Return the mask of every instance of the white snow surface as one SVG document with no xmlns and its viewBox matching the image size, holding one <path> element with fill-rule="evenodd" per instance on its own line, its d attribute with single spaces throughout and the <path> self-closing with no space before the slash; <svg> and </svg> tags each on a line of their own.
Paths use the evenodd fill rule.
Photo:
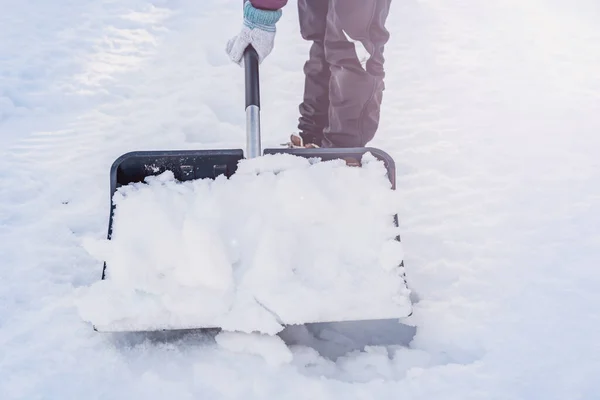
<svg viewBox="0 0 600 400">
<path fill-rule="evenodd" d="M 238 332 L 233 332 L 223 331 L 215 337 L 216 343 L 228 351 L 246 354 L 253 354 L 262 357 L 269 366 L 279 366 L 293 362 L 293 354 L 282 339 L 278 336 L 259 334 L 249 334 Z"/>
<path fill-rule="evenodd" d="M 403 253 L 394 221 L 399 202 L 383 162 L 368 153 L 362 157 L 362 168 L 347 166 L 344 160 L 321 161 L 286 154 L 270 155 L 241 161 L 236 172 L 231 178 L 203 179 L 179 182 L 171 171 L 119 188 L 114 197 L 115 211 L 111 240 L 88 241 L 86 247 L 98 260 L 107 262 L 106 279 L 94 284 L 90 291 L 82 291 L 80 305 L 83 317 L 101 331 L 140 331 L 218 327 L 232 331 L 278 333 L 287 325 L 304 323 L 402 318 L 411 314 L 410 293 L 404 280 Z"/>
<path fill-rule="evenodd" d="M 536 0 L 520 1 L 430 0 L 393 2 L 389 20 L 391 39 L 385 50 L 387 75 L 380 130 L 371 145 L 389 153 L 396 161 L 399 218 L 408 282 L 417 299 L 412 316 L 400 324 L 396 319 L 370 323 L 319 324 L 287 328 L 277 336 L 189 331 L 169 333 L 98 333 L 79 315 L 77 294 L 99 281 L 103 264 L 87 252 L 83 242 L 106 237 L 110 202 L 108 172 L 113 160 L 131 150 L 229 148 L 244 147 L 243 72 L 224 55 L 225 42 L 241 26 L 239 0 L 14 1 L 0 12 L 0 363 L 0 399 L 8 399 L 379 399 L 598 399 L 600 395 L 600 271 L 600 115 L 600 3 L 595 0 Z M 302 67 L 310 45 L 300 39 L 295 1 L 291 1 L 279 26 L 275 50 L 261 70 L 264 147 L 279 146 L 296 127 L 297 107 L 303 93 Z"/>
</svg>

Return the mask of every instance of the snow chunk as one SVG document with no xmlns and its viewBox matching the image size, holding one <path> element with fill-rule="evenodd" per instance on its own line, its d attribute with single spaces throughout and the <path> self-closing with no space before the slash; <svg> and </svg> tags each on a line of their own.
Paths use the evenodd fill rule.
<svg viewBox="0 0 600 400">
<path fill-rule="evenodd" d="M 343 160 L 323 161 L 281 154 L 240 161 L 238 172 L 231 177 L 180 182 L 169 172 L 120 188 L 114 197 L 115 209 L 112 240 L 88 240 L 83 244 L 90 254 L 107 263 L 107 278 L 81 293 L 79 307 L 82 317 L 101 330 L 117 331 L 122 330 L 182 329 L 202 327 L 222 327 L 230 331 L 277 333 L 286 325 L 313 322 L 406 317 L 410 312 L 409 294 L 400 265 L 404 256 L 393 217 L 397 213 L 398 199 L 389 181 L 385 166 L 371 155 L 364 156 L 362 168 L 349 167 Z"/>
<path fill-rule="evenodd" d="M 271 336 L 260 334 L 248 334 L 237 332 L 225 332 L 219 333 L 216 337 L 216 342 L 222 347 L 229 351 L 239 353 L 246 353 L 259 356 L 265 359 L 268 364 L 275 367 L 290 363 L 293 359 L 293 354 L 280 337 L 276 336 Z"/>
</svg>

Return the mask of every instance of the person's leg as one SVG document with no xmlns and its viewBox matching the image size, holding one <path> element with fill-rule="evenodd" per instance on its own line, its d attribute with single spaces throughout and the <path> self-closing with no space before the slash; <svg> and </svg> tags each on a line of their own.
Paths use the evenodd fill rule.
<svg viewBox="0 0 600 400">
<path fill-rule="evenodd" d="M 305 79 L 305 84 L 303 101 L 299 107 L 300 115 L 298 127 L 305 143 L 313 143 L 320 146 L 323 136 L 323 131 L 328 124 L 329 92 L 330 69 L 325 57 L 324 44 L 329 0 L 298 0 L 298 8 L 301 34 L 304 39 L 313 42 L 310 51 L 309 58 L 304 67 Z"/>
<path fill-rule="evenodd" d="M 330 0 L 325 41 L 325 50 L 326 60 L 330 64 L 331 74 L 329 94 L 329 125 L 324 131 L 323 147 L 363 147 L 373 139 L 379 125 L 380 109 L 384 87 L 384 47 L 389 39 L 389 33 L 385 27 L 391 0 Z"/>
</svg>

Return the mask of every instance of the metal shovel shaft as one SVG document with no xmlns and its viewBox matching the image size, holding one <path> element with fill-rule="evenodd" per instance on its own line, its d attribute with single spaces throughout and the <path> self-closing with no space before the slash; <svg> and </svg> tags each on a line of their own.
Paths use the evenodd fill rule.
<svg viewBox="0 0 600 400">
<path fill-rule="evenodd" d="M 250 44 L 244 54 L 245 79 L 246 99 L 246 132 L 247 136 L 246 151 L 246 158 L 255 158 L 261 156 L 260 110 L 260 98 L 259 75 L 259 58 L 255 49 Z"/>
</svg>

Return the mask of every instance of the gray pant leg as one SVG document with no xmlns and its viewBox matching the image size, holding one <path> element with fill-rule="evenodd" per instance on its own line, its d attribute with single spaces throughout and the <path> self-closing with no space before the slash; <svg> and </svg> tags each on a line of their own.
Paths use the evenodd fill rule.
<svg viewBox="0 0 600 400">
<path fill-rule="evenodd" d="M 325 38 L 325 58 L 330 67 L 331 77 L 329 83 L 329 124 L 324 131 L 324 139 L 322 145 L 326 147 L 363 147 L 373 139 L 379 125 L 380 109 L 384 88 L 384 47 L 389 39 L 389 33 L 385 27 L 391 0 L 329 0 L 329 8 Z M 347 35 L 353 40 L 360 41 L 367 52 L 368 61 L 362 65 L 356 50 L 360 46 L 349 41 Z"/>
<path fill-rule="evenodd" d="M 324 45 L 328 11 L 330 0 L 298 0 L 298 5 L 300 29 L 303 38 L 312 42 L 308 61 L 304 64 L 305 84 L 303 101 L 299 107 L 300 115 L 298 127 L 301 135 L 305 141 L 321 145 L 323 137 L 323 131 L 328 125 L 330 69 L 325 57 L 325 49 Z"/>
</svg>

